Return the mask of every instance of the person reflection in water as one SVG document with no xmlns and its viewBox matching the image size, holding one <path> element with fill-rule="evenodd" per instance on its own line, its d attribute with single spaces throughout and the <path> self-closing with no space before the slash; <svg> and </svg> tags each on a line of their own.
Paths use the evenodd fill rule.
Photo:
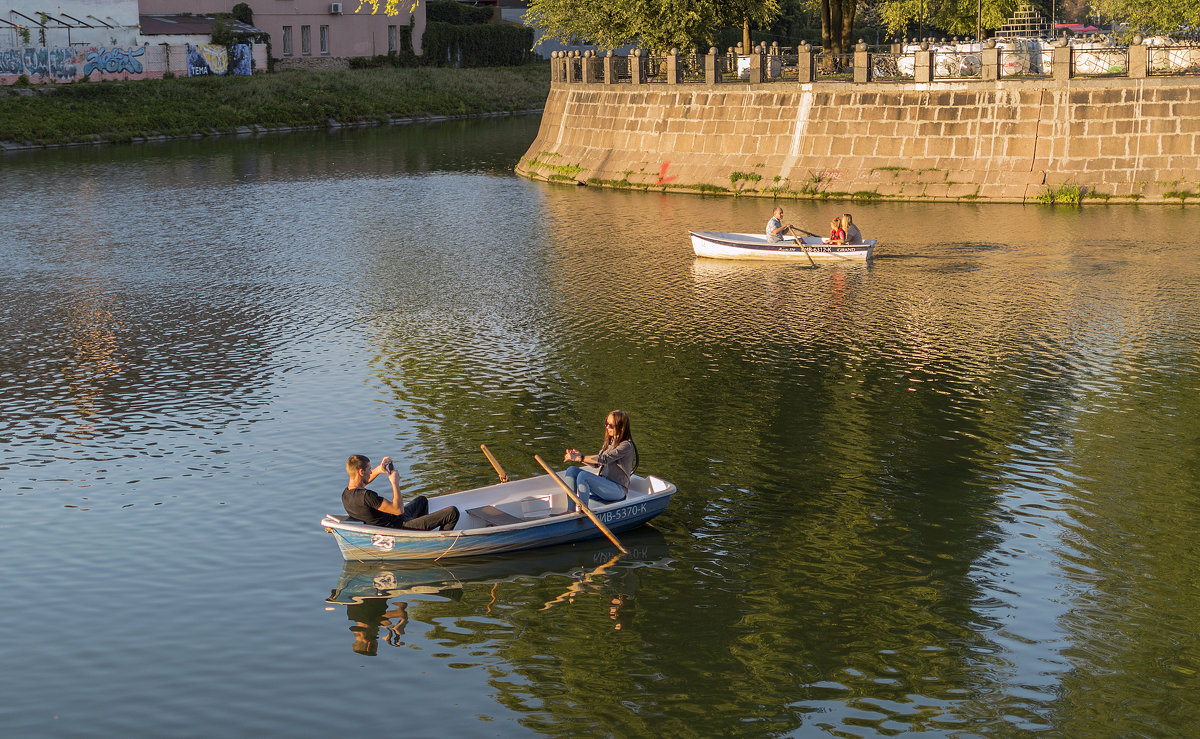
<svg viewBox="0 0 1200 739">
<path fill-rule="evenodd" d="M 382 626 L 388 633 L 384 641 L 393 646 L 400 646 L 404 643 L 399 639 L 403 635 L 408 619 L 406 602 L 398 601 L 392 610 L 388 610 L 388 600 L 384 598 L 366 598 L 360 603 L 347 604 L 347 618 L 355 624 L 349 628 L 354 635 L 353 651 L 366 656 L 376 656 L 378 650 L 379 630 Z"/>
</svg>

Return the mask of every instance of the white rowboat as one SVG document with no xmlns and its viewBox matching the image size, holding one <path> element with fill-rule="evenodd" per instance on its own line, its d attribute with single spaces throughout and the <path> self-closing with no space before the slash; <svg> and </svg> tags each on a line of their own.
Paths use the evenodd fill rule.
<svg viewBox="0 0 1200 739">
<path fill-rule="evenodd" d="M 791 236 L 783 237 L 782 241 L 774 243 L 768 242 L 765 234 L 759 234 L 689 231 L 695 255 L 703 257 L 725 259 L 808 261 L 809 256 L 816 261 L 858 261 L 871 259 L 876 240 L 869 240 L 855 244 L 832 245 L 817 237 L 802 237 L 803 246 Z"/>
<path fill-rule="evenodd" d="M 487 555 L 600 538 L 603 534 L 583 512 L 569 509 L 567 496 L 549 474 L 429 498 L 430 510 L 452 505 L 459 508 L 461 517 L 454 530 L 419 531 L 374 526 L 355 521 L 344 515 L 326 515 L 320 524 L 336 538 L 344 560 L 414 560 Z M 664 511 L 676 489 L 675 485 L 651 475 L 644 477 L 633 475 L 630 481 L 627 498 L 613 502 L 590 500 L 589 509 L 614 533 L 630 530 L 644 524 Z"/>
</svg>

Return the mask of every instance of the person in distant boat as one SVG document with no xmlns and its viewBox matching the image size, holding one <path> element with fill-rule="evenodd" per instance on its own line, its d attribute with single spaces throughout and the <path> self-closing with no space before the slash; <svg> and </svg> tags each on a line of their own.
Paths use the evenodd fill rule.
<svg viewBox="0 0 1200 739">
<path fill-rule="evenodd" d="M 862 244 L 864 241 L 860 230 L 853 222 L 850 214 L 847 213 L 842 216 L 841 225 L 845 233 L 845 244 Z"/>
<path fill-rule="evenodd" d="M 576 449 L 566 449 L 563 462 L 574 462 L 600 469 L 596 472 L 577 467 L 568 468 L 565 473 L 579 498 L 585 502 L 591 497 L 607 502 L 622 500 L 626 497 L 630 479 L 638 462 L 638 453 L 631 434 L 629 415 L 624 411 L 618 409 L 610 412 L 606 418 L 604 439 L 600 451 L 593 455 L 585 455 Z"/>
<path fill-rule="evenodd" d="M 792 224 L 782 224 L 783 208 L 778 206 L 774 209 L 773 214 L 766 227 L 766 235 L 769 243 L 779 243 L 782 239 L 782 234 L 792 229 Z"/>
<path fill-rule="evenodd" d="M 418 496 L 404 505 L 399 488 L 399 473 L 395 470 L 390 457 L 385 456 L 378 467 L 372 468 L 369 459 L 362 455 L 356 454 L 350 456 L 345 465 L 350 480 L 342 495 L 342 503 L 349 517 L 366 524 L 394 528 L 425 530 L 439 528 L 443 531 L 453 529 L 460 517 L 458 509 L 452 506 L 444 508 L 430 514 L 428 499 L 423 496 Z M 392 496 L 390 500 L 385 499 L 365 486 L 377 477 L 385 474 L 391 484 Z"/>
<path fill-rule="evenodd" d="M 830 236 L 827 240 L 829 244 L 844 244 L 846 241 L 846 232 L 842 229 L 840 219 L 839 217 L 834 217 L 831 221 L 831 231 Z"/>
</svg>

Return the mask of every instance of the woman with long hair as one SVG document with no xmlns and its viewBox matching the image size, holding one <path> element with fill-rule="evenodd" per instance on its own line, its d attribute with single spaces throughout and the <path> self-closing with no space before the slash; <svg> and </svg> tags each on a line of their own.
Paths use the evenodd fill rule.
<svg viewBox="0 0 1200 739">
<path fill-rule="evenodd" d="M 568 468 L 564 474 L 571 482 L 577 495 L 586 502 L 589 496 L 607 502 L 623 500 L 626 496 L 630 479 L 638 462 L 638 453 L 632 437 L 629 416 L 625 411 L 617 409 L 610 412 L 606 417 L 604 440 L 599 452 L 593 455 L 585 455 L 576 449 L 566 449 L 563 462 L 574 462 L 600 469 L 596 472 L 577 467 Z"/>
</svg>

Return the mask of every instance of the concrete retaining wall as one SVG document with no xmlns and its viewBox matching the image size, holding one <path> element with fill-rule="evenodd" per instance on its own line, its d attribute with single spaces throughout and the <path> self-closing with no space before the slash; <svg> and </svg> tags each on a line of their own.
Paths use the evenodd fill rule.
<svg viewBox="0 0 1200 739">
<path fill-rule="evenodd" d="M 851 83 L 673 85 L 552 84 L 538 136 L 516 170 L 532 178 L 605 186 L 734 193 L 776 197 L 882 197 L 909 200 L 983 199 L 1012 202 L 1030 200 L 1066 185 L 1083 188 L 1090 197 L 1107 197 L 1114 202 L 1161 202 L 1200 197 L 1200 81 L 1188 78 L 1113 79 L 959 82 L 855 85 Z"/>
</svg>

